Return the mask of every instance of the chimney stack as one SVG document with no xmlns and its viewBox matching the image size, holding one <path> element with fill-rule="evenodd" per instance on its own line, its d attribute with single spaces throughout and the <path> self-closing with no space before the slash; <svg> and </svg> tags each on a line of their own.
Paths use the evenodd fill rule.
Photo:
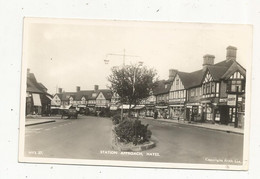
<svg viewBox="0 0 260 179">
<path fill-rule="evenodd" d="M 96 92 L 99 88 L 99 86 L 98 85 L 94 85 L 94 89 Z"/>
<path fill-rule="evenodd" d="M 80 86 L 76 86 L 76 92 L 79 92 L 80 90 Z"/>
<path fill-rule="evenodd" d="M 30 72 L 30 68 L 27 68 L 27 76 Z"/>
<path fill-rule="evenodd" d="M 236 56 L 237 48 L 232 46 L 228 46 L 226 49 L 226 58 L 227 62 L 229 60 L 236 60 Z"/>
<path fill-rule="evenodd" d="M 62 93 L 62 88 L 58 88 L 58 93 Z"/>
<path fill-rule="evenodd" d="M 214 55 L 207 54 L 203 56 L 203 70 L 206 70 L 207 67 L 213 65 L 214 65 L 214 61 L 215 57 Z"/>
<path fill-rule="evenodd" d="M 173 80 L 175 76 L 178 71 L 179 70 L 173 69 L 169 69 L 169 80 Z"/>
</svg>

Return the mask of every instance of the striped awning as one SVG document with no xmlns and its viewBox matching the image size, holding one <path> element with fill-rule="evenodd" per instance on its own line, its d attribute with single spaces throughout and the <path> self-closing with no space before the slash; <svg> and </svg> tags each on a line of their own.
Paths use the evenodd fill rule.
<svg viewBox="0 0 260 179">
<path fill-rule="evenodd" d="M 41 95 L 33 93 L 32 95 L 33 99 L 34 106 L 42 106 L 40 96 Z"/>
</svg>

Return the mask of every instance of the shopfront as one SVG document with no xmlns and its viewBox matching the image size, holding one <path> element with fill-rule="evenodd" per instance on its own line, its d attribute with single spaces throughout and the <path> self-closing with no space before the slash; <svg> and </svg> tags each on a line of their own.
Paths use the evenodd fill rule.
<svg viewBox="0 0 260 179">
<path fill-rule="evenodd" d="M 185 108 L 184 104 L 173 104 L 169 106 L 170 110 L 170 118 L 175 119 L 179 119 L 177 118 L 181 119 L 184 119 L 185 117 Z"/>
<path fill-rule="evenodd" d="M 146 117 L 153 117 L 154 115 L 155 105 L 146 105 L 145 108 L 146 109 L 145 114 Z"/>
<path fill-rule="evenodd" d="M 158 114 L 158 118 L 166 118 L 164 119 L 169 118 L 169 113 L 168 106 L 155 106 L 155 110 L 156 110 Z"/>
<path fill-rule="evenodd" d="M 190 121 L 201 121 L 202 117 L 202 107 L 200 103 L 187 103 L 186 106 L 186 119 Z"/>
</svg>

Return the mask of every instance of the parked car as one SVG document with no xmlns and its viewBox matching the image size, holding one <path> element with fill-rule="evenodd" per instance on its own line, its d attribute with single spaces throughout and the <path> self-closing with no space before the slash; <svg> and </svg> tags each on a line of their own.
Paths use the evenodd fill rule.
<svg viewBox="0 0 260 179">
<path fill-rule="evenodd" d="M 67 109 L 60 109 L 62 110 L 61 114 L 62 114 L 61 118 L 63 118 L 63 116 L 67 116 L 69 120 L 71 117 L 74 117 L 76 120 L 78 116 L 78 112 L 75 107 L 71 107 Z"/>
</svg>

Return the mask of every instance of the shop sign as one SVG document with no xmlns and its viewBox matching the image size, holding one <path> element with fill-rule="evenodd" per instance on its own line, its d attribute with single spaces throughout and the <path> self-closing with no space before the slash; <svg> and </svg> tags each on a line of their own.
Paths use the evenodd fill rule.
<svg viewBox="0 0 260 179">
<path fill-rule="evenodd" d="M 220 97 L 219 102 L 227 102 L 227 98 L 221 98 Z"/>
<path fill-rule="evenodd" d="M 232 94 L 229 94 L 227 100 L 227 105 L 234 106 L 236 105 L 236 95 Z"/>
</svg>

